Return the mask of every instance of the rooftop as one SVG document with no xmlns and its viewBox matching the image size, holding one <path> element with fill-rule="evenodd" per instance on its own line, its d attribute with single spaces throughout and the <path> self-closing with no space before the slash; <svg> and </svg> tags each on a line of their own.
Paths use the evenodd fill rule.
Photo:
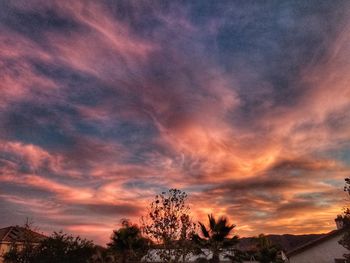
<svg viewBox="0 0 350 263">
<path fill-rule="evenodd" d="M 32 242 L 40 242 L 41 240 L 46 238 L 46 236 L 42 234 L 38 233 L 26 228 L 18 226 L 8 226 L 10 227 L 2 228 L 0 230 L 0 243 L 5 242 L 23 242 L 27 240 L 29 240 Z"/>
</svg>

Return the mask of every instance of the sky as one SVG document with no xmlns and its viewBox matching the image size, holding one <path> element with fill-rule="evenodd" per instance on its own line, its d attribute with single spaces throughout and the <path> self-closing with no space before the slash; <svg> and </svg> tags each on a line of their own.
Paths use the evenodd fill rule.
<svg viewBox="0 0 350 263">
<path fill-rule="evenodd" d="M 327 232 L 335 228 L 334 219 L 348 201 L 343 190 L 344 178 L 349 176 L 350 154 L 350 1 L 231 1 L 103 0 L 99 1 L 79 0 L 0 0 L 0 227 L 23 223 L 28 216 L 44 233 L 61 230 L 88 238 L 104 245 L 123 217 L 137 223 L 156 194 L 173 187 L 188 192 L 192 219 L 206 222 L 206 214 L 225 215 L 236 225 L 236 235 L 253 236 L 261 233 L 294 234 Z"/>
</svg>

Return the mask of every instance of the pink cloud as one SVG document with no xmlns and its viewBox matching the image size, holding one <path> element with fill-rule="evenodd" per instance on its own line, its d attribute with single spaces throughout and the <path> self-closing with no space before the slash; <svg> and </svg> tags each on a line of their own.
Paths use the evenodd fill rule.
<svg viewBox="0 0 350 263">
<path fill-rule="evenodd" d="M 296 77 L 295 85 L 305 86 L 295 104 L 274 106 L 271 97 L 274 91 L 271 83 L 262 80 L 260 89 L 250 96 L 267 97 L 248 124 L 235 119 L 246 107 L 238 78 L 260 78 L 259 72 L 244 76 L 225 70 L 217 60 L 208 55 L 202 41 L 207 33 L 188 19 L 184 8 L 167 14 L 153 11 L 164 27 L 146 37 L 136 34 L 130 26 L 113 15 L 112 11 L 96 2 L 38 1 L 29 4 L 19 1 L 12 2 L 19 10 L 43 12 L 54 10 L 60 18 L 72 20 L 78 26 L 63 31 L 47 30 L 43 33 L 45 48 L 37 42 L 5 28 L 0 38 L 0 69 L 3 73 L 0 79 L 0 109 L 11 111 L 13 104 L 30 101 L 47 109 L 57 104 L 75 113 L 71 115 L 57 111 L 57 115 L 33 121 L 37 126 L 44 127 L 54 122 L 61 133 L 72 139 L 72 145 L 58 150 L 7 138 L 3 128 L 0 132 L 0 181 L 5 184 L 50 192 L 53 202 L 41 204 L 38 198 L 27 199 L 5 193 L 0 197 L 16 205 L 28 205 L 37 216 L 45 211 L 50 220 L 63 220 L 67 230 L 83 234 L 94 232 L 94 237 L 105 241 L 107 232 L 117 225 L 114 218 L 108 218 L 110 209 L 137 221 L 154 194 L 169 187 L 189 189 L 193 218 L 205 221 L 208 213 L 227 215 L 238 225 L 239 235 L 253 235 L 259 232 L 290 233 L 323 232 L 333 228 L 331 222 L 341 206 L 343 194 L 339 186 L 347 175 L 348 165 L 343 161 L 327 156 L 328 151 L 342 148 L 350 139 L 349 113 L 350 108 L 349 77 L 349 25 L 341 32 L 323 61 L 316 66 L 313 61 Z M 70 84 L 71 76 L 61 82 L 38 71 L 31 61 L 72 72 L 107 87 L 107 95 L 99 97 L 93 93 L 91 103 L 74 103 L 70 99 L 75 87 Z M 108 135 L 125 123 L 131 124 L 143 124 L 152 131 L 140 143 L 131 131 L 126 129 L 123 139 Z M 210 36 L 217 35 L 224 21 L 209 21 Z M 82 218 L 99 207 L 107 213 L 101 215 L 105 221 L 102 225 L 96 223 L 99 219 L 94 213 L 87 219 Z M 76 119 L 97 129 L 85 133 L 79 130 Z M 89 83 L 79 83 L 78 100 L 87 89 Z M 322 195 L 320 199 L 330 202 L 326 205 L 310 198 L 316 193 Z M 128 146 L 116 140 L 130 139 Z M 83 208 L 84 215 L 73 214 Z M 70 211 L 63 210 L 73 204 Z M 103 89 L 96 84 L 96 91 Z M 331 124 L 334 119 L 339 127 Z"/>
</svg>

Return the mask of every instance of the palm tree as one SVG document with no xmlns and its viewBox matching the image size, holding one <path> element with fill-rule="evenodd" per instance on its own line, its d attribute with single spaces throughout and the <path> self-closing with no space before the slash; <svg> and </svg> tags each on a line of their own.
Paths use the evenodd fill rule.
<svg viewBox="0 0 350 263">
<path fill-rule="evenodd" d="M 231 237 L 229 236 L 235 227 L 235 224 L 229 224 L 226 217 L 220 217 L 217 221 L 212 214 L 208 215 L 209 223 L 208 229 L 204 224 L 199 221 L 201 236 L 196 235 L 196 240 L 204 247 L 209 249 L 212 253 L 212 259 L 209 261 L 212 263 L 219 263 L 219 256 L 223 249 L 231 247 L 238 243 L 238 236 L 235 235 Z"/>
</svg>

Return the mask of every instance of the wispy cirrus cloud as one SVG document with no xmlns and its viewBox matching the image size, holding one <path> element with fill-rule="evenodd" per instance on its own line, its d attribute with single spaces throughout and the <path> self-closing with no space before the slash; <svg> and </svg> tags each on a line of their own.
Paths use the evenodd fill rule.
<svg viewBox="0 0 350 263">
<path fill-rule="evenodd" d="M 31 1 L 30 5 L 24 1 L 16 0 L 0 4 L 0 79 L 0 203 L 7 215 L 1 223 L 21 222 L 25 216 L 33 217 L 44 229 L 61 228 L 88 236 L 104 243 L 120 218 L 127 217 L 137 221 L 154 194 L 171 187 L 181 188 L 189 193 L 193 217 L 203 221 L 208 212 L 226 214 L 238 225 L 239 235 L 254 235 L 260 232 L 275 233 L 299 233 L 327 231 L 333 228 L 332 221 L 343 205 L 342 183 L 349 165 L 349 112 L 350 105 L 349 84 L 349 6 L 345 2 L 316 3 L 260 3 L 190 2 L 181 4 L 168 1 L 159 2 L 119 1 Z"/>
</svg>

